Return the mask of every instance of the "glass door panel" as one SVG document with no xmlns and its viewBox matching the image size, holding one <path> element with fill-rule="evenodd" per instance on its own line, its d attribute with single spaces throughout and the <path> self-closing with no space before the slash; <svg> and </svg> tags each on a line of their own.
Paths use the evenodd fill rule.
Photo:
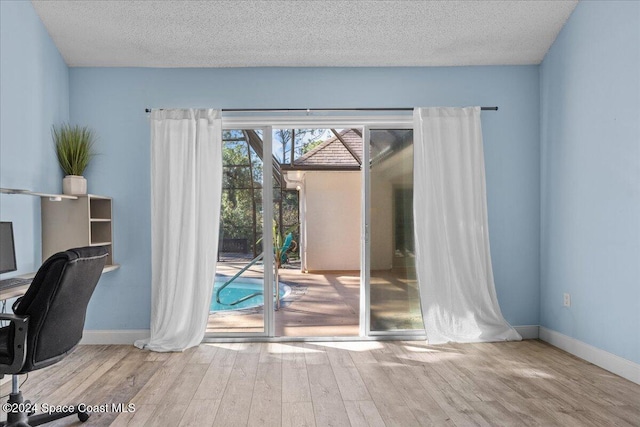
<svg viewBox="0 0 640 427">
<path fill-rule="evenodd" d="M 359 331 L 359 312 L 360 268 L 359 249 L 361 218 L 360 198 L 362 182 L 361 175 L 362 132 L 357 129 L 277 129 L 273 130 L 273 154 L 274 164 L 273 213 L 276 238 L 277 273 L 281 298 L 274 315 L 275 335 L 288 337 L 357 336 Z"/>
<path fill-rule="evenodd" d="M 263 231 L 264 227 L 263 196 L 263 143 L 261 130 L 238 130 L 223 130 L 223 182 L 218 253 L 216 275 L 207 330 L 207 335 L 241 335 L 245 334 L 256 335 L 265 334 L 264 294 L 265 264 L 263 253 Z"/>
<path fill-rule="evenodd" d="M 223 131 L 223 186 L 216 279 L 207 332 L 208 336 L 281 336 L 292 337 L 351 336 L 423 330 L 423 326 L 416 278 L 413 233 L 413 135 L 412 129 L 373 129 L 366 127 L 349 129 L 274 129 L 265 126 L 264 130 L 236 129 Z"/>
<path fill-rule="evenodd" d="M 413 131 L 409 129 L 371 129 L 369 149 L 370 159 L 370 215 L 369 219 L 370 243 L 370 331 L 379 331 L 419 330 L 423 328 L 419 295 L 415 271 L 415 260 L 413 226 Z"/>
</svg>

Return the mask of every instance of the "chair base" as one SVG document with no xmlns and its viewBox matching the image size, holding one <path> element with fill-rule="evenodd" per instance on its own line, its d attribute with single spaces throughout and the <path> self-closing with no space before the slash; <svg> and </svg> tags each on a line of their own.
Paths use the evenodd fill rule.
<svg viewBox="0 0 640 427">
<path fill-rule="evenodd" d="M 90 413 L 79 410 L 77 406 L 68 406 L 66 411 L 39 414 L 35 415 L 30 415 L 23 411 L 7 412 L 7 422 L 0 422 L 0 427 L 31 427 L 40 425 L 77 414 L 80 421 L 85 422 L 89 419 Z M 25 409 L 21 407 L 24 402 L 21 391 L 17 393 L 11 393 L 8 401 L 9 405 L 13 406 L 19 409 Z"/>
</svg>

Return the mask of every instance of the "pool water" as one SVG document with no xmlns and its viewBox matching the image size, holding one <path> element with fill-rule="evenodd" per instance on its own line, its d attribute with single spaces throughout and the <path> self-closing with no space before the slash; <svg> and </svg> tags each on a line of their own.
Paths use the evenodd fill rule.
<svg viewBox="0 0 640 427">
<path fill-rule="evenodd" d="M 220 292 L 220 300 L 224 303 L 230 303 L 249 295 L 263 290 L 263 279 L 258 279 L 238 278 Z M 230 277 L 217 276 L 214 283 L 213 293 L 210 305 L 210 311 L 229 311 L 236 310 L 259 307 L 264 305 L 264 299 L 262 294 L 256 296 L 247 300 L 232 306 L 217 303 L 216 298 L 216 292 Z M 291 292 L 289 286 L 280 283 L 280 298 L 283 299 Z"/>
</svg>

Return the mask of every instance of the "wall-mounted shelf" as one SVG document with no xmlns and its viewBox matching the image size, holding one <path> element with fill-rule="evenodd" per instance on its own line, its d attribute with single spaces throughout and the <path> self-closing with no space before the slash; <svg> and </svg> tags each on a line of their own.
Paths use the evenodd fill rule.
<svg viewBox="0 0 640 427">
<path fill-rule="evenodd" d="M 64 199 L 77 200 L 77 196 L 68 195 L 60 194 L 52 194 L 48 193 L 36 192 L 29 190 L 22 189 L 18 189 L 0 188 L 0 193 L 6 194 L 21 195 L 29 195 L 41 197 L 46 197 L 50 199 L 48 200 L 55 201 L 60 201 Z"/>
<path fill-rule="evenodd" d="M 73 247 L 90 246 L 106 246 L 109 253 L 103 273 L 118 269 L 120 265 L 114 263 L 113 253 L 112 206 L 112 198 L 94 195 L 80 195 L 76 196 L 60 194 L 51 194 L 22 189 L 0 188 L 0 193 L 4 194 L 37 196 L 41 198 L 42 240 L 42 257 L 43 261 L 53 254 Z M 32 278 L 36 273 L 29 273 L 18 277 Z"/>
<path fill-rule="evenodd" d="M 105 267 L 110 271 L 119 267 L 114 261 L 113 252 L 112 205 L 112 198 L 89 194 L 76 196 L 73 200 L 65 200 L 58 202 L 42 197 L 41 202 L 42 224 L 42 258 L 46 259 L 53 254 L 71 247 L 92 246 L 106 246 L 109 252 Z"/>
</svg>

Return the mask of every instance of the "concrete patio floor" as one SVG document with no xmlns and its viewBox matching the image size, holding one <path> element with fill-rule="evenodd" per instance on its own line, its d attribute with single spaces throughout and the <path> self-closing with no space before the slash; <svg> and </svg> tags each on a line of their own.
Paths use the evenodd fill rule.
<svg viewBox="0 0 640 427">
<path fill-rule="evenodd" d="M 279 281 L 291 287 L 291 293 L 282 301 L 280 309 L 275 312 L 275 335 L 286 337 L 334 337 L 359 336 L 359 325 L 360 271 L 329 271 L 304 273 L 294 266 L 288 266 L 279 270 Z M 419 314 L 419 301 L 415 279 L 407 279 L 406 271 L 396 269 L 382 272 L 372 272 L 371 287 L 372 329 L 421 329 L 421 318 Z M 206 334 L 212 335 L 219 333 L 259 333 L 263 331 L 263 308 L 215 312 L 210 315 Z M 217 273 L 232 276 L 243 267 L 247 262 L 218 262 Z M 263 278 L 262 265 L 256 265 L 244 273 L 242 277 Z"/>
</svg>

